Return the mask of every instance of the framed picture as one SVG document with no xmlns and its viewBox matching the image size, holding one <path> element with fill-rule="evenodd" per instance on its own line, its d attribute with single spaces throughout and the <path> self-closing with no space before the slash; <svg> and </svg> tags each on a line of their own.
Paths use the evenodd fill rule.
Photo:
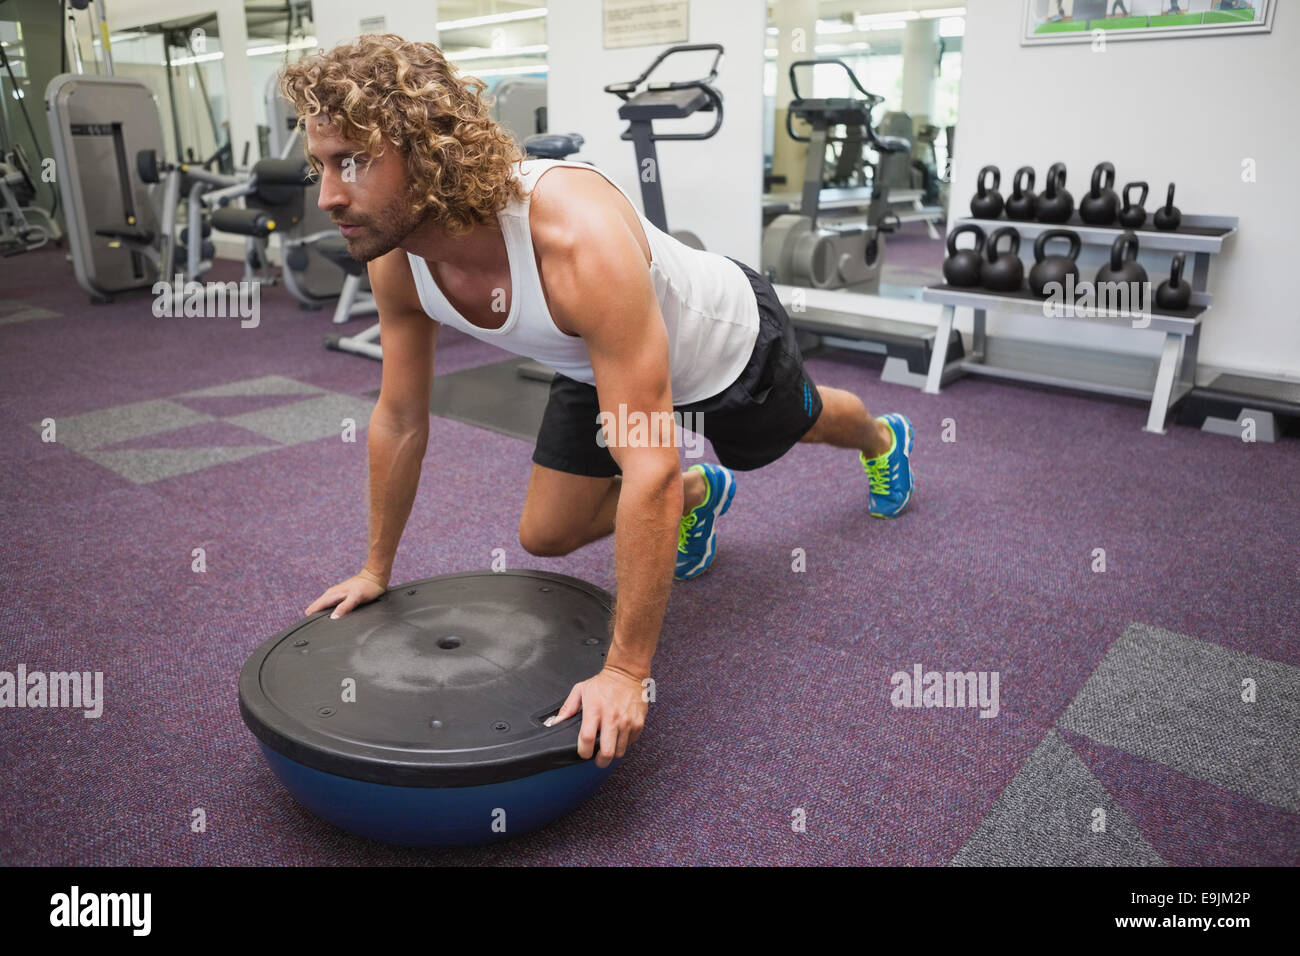
<svg viewBox="0 0 1300 956">
<path fill-rule="evenodd" d="M 603 32 L 605 49 L 685 43 L 689 40 L 689 0 L 603 0 Z"/>
<path fill-rule="evenodd" d="M 1105 31 L 1106 41 L 1166 39 L 1191 36 L 1230 35 L 1271 31 L 1278 0 L 1025 0 L 1025 15 L 1022 45 L 1091 42 L 1096 31 Z"/>
</svg>

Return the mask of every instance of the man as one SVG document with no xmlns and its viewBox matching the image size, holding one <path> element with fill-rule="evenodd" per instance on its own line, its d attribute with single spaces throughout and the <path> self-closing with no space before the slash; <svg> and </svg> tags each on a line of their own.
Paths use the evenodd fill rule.
<svg viewBox="0 0 1300 956">
<path fill-rule="evenodd" d="M 426 446 L 435 338 L 442 323 L 558 369 L 540 430 L 518 536 L 526 551 L 557 557 L 614 532 L 618 593 L 611 646 L 602 672 L 575 686 L 556 719 L 583 713 L 578 752 L 604 766 L 638 738 L 648 709 L 642 698 L 673 578 L 692 579 L 708 568 L 716 553 L 716 526 L 737 489 L 734 472 L 770 464 L 801 440 L 857 449 L 866 474 L 862 490 L 870 515 L 892 518 L 905 508 L 911 495 L 911 426 L 901 415 L 874 419 L 852 393 L 813 385 L 806 375 L 790 322 L 769 284 L 750 269 L 722 256 L 687 248 L 645 221 L 618 187 L 590 166 L 522 160 L 510 136 L 489 117 L 477 78 L 461 79 L 434 45 L 372 35 L 287 67 L 280 86 L 304 122 L 309 160 L 320 177 L 320 206 L 338 223 L 353 258 L 366 262 L 379 313 L 384 357 L 380 395 L 370 421 L 370 548 L 361 572 L 324 592 L 305 613 L 335 606 L 334 618 L 383 593 L 416 490 Z M 671 413 L 696 412 L 723 465 L 697 465 L 681 473 Z M 619 447 L 620 428 L 596 428 L 602 412 L 624 422 L 636 414 L 658 424 L 642 440 Z"/>
</svg>

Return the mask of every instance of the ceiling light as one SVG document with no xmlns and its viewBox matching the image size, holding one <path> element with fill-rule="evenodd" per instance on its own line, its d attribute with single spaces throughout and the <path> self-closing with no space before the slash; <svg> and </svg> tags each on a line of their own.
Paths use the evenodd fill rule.
<svg viewBox="0 0 1300 956">
<path fill-rule="evenodd" d="M 458 30 L 503 23 L 543 18 L 547 16 L 547 11 L 543 6 L 535 9 L 526 10 L 447 21 L 437 22 L 437 30 L 442 31 Z"/>
<path fill-rule="evenodd" d="M 533 45 L 499 49 L 489 49 L 475 48 L 454 52 L 444 52 L 447 59 L 454 61 L 467 61 L 515 56 L 538 55 L 545 55 L 548 51 L 548 44 Z"/>
</svg>

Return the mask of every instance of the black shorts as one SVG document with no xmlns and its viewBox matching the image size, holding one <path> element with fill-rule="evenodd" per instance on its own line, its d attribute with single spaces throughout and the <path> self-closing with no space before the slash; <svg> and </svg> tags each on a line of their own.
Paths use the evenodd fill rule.
<svg viewBox="0 0 1300 956">
<path fill-rule="evenodd" d="M 674 408 L 679 413 L 697 413 L 685 422 L 699 422 L 703 435 L 712 443 L 720 463 L 735 470 L 751 470 L 772 463 L 798 442 L 820 416 L 822 405 L 817 389 L 806 373 L 792 323 L 769 282 L 743 263 L 735 262 L 747 275 L 758 302 L 759 330 L 750 360 L 733 384 L 712 397 Z M 622 472 L 607 449 L 597 442 L 599 405 L 596 387 L 557 374 L 553 380 L 532 460 L 539 465 L 562 472 L 593 477 L 612 477 Z"/>
</svg>

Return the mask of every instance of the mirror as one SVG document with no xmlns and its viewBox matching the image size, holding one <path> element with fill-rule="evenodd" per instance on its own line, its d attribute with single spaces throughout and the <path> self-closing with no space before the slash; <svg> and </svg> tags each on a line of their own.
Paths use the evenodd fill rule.
<svg viewBox="0 0 1300 956">
<path fill-rule="evenodd" d="M 547 132 L 547 60 L 546 3 L 542 0 L 525 0 L 505 5 L 485 0 L 440 0 L 438 8 L 439 46 L 447 57 L 464 73 L 476 76 L 488 84 L 488 93 L 495 97 L 494 116 L 521 143 L 532 134 Z"/>
<path fill-rule="evenodd" d="M 955 147 L 965 8 L 915 0 L 773 0 L 769 3 L 765 75 L 763 242 L 764 269 L 784 284 L 916 300 L 925 285 L 940 284 L 952 158 Z"/>
<path fill-rule="evenodd" d="M 166 156 L 189 162 L 210 163 L 212 169 L 227 173 L 233 172 L 238 157 L 233 156 L 230 144 L 228 102 L 216 16 L 213 12 L 112 31 L 113 70 L 116 75 L 146 83 L 156 98 L 162 116 Z"/>
</svg>

